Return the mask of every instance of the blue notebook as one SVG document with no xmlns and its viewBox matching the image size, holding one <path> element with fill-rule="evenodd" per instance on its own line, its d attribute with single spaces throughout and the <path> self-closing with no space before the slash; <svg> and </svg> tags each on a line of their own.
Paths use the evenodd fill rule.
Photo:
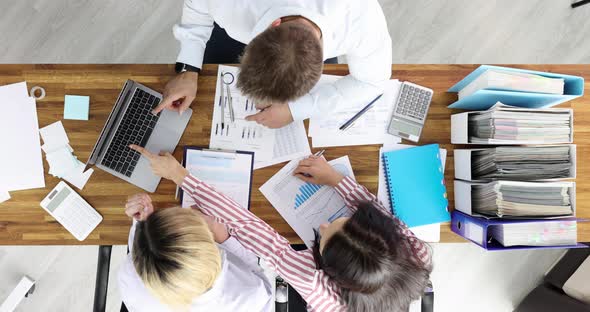
<svg viewBox="0 0 590 312">
<path fill-rule="evenodd" d="M 392 212 L 409 227 L 450 221 L 450 215 L 447 209 L 448 203 L 442 165 L 441 163 L 438 143 L 417 147 L 383 153 L 383 161 Z"/>
</svg>

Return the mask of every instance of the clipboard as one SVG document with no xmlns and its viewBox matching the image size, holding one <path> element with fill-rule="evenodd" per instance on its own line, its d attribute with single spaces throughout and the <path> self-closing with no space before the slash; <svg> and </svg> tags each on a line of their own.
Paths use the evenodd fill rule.
<svg viewBox="0 0 590 312">
<path fill-rule="evenodd" d="M 184 146 L 182 165 L 189 170 L 189 172 L 202 181 L 210 185 L 223 194 L 231 198 L 249 210 L 251 201 L 254 158 L 254 152 L 213 149 L 195 146 Z M 184 193 L 181 188 L 177 188 L 181 205 L 185 208 L 185 202 Z M 187 161 L 190 162 L 187 168 Z M 247 189 L 247 193 L 243 192 Z"/>
</svg>

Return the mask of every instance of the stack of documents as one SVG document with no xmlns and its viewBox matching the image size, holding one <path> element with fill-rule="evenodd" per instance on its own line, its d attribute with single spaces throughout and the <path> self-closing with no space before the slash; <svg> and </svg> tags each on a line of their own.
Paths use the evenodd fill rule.
<svg viewBox="0 0 590 312">
<path fill-rule="evenodd" d="M 472 186 L 472 210 L 486 216 L 499 217 L 555 217 L 574 216 L 574 211 L 572 208 L 573 198 L 575 190 L 575 186 L 574 182 L 549 182 L 545 183 L 531 182 L 503 181 L 496 181 L 490 183 Z"/>
<path fill-rule="evenodd" d="M 526 245 L 527 246 L 545 246 L 568 245 L 575 245 L 577 242 L 577 222 L 570 220 L 547 220 L 543 221 L 535 221 L 523 223 L 507 223 L 490 226 L 490 233 L 492 237 L 505 247 Z"/>
<path fill-rule="evenodd" d="M 468 122 L 469 142 L 482 144 L 497 143 L 512 143 L 533 144 L 556 143 L 570 143 L 572 140 L 572 109 L 526 109 L 509 106 L 499 102 L 488 110 L 483 112 L 470 114 Z"/>
<path fill-rule="evenodd" d="M 462 99 L 482 89 L 491 89 L 539 93 L 564 94 L 564 79 L 560 78 L 551 78 L 539 75 L 525 73 L 523 72 L 495 70 L 487 70 L 458 92 L 459 99 Z"/>
<path fill-rule="evenodd" d="M 495 179 L 510 180 L 530 180 L 553 179 L 567 178 L 571 176 L 571 169 L 573 165 L 573 159 L 570 154 L 570 146 L 537 146 L 533 147 L 498 147 L 472 151 L 471 160 L 472 179 L 476 180 Z"/>
<path fill-rule="evenodd" d="M 60 120 L 39 130 L 45 144 L 41 147 L 46 154 L 46 159 L 50 166 L 49 173 L 55 177 L 62 178 L 66 180 L 78 188 L 82 190 L 93 172 L 93 168 L 84 172 L 85 164 L 81 162 L 72 154 L 74 150 L 69 144 L 69 139 Z"/>
<path fill-rule="evenodd" d="M 351 127 L 345 130 L 338 129 L 354 116 L 376 97 L 376 94 L 354 94 L 355 101 L 348 105 L 340 105 L 333 111 L 320 117 L 316 116 L 310 118 L 308 135 L 312 138 L 312 147 L 347 146 L 358 145 L 381 144 L 387 141 L 398 143 L 402 141 L 400 138 L 387 133 L 389 122 L 391 118 L 393 107 L 399 91 L 401 84 L 398 80 L 387 80 L 380 86 L 384 92 L 382 97 L 374 103 L 372 107 L 360 117 L 354 123 Z M 327 75 L 322 75 L 322 77 L 314 89 L 327 84 L 331 84 L 340 79 L 347 79 L 339 76 Z"/>
<path fill-rule="evenodd" d="M 0 87 L 0 144 L 1 148 L 0 159 L 0 203 L 10 198 L 9 191 L 16 191 L 37 188 L 41 188 L 45 186 L 43 165 L 40 146 L 35 98 L 29 97 L 26 81 Z"/>
</svg>

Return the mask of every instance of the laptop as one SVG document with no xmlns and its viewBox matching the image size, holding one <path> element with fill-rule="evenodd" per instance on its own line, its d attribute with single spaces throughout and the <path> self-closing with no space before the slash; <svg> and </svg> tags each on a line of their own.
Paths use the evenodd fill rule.
<svg viewBox="0 0 590 312">
<path fill-rule="evenodd" d="M 129 148 L 129 144 L 135 144 L 143 147 L 153 153 L 166 152 L 172 153 L 179 141 L 192 115 L 192 110 L 188 109 L 181 115 L 174 111 L 164 110 L 157 115 L 150 113 L 162 100 L 161 94 L 141 84 L 131 80 L 127 80 L 124 85 L 90 155 L 87 165 L 93 165 L 119 178 L 137 186 L 149 192 L 155 192 L 161 178 L 153 174 L 148 160 L 139 153 Z"/>
</svg>

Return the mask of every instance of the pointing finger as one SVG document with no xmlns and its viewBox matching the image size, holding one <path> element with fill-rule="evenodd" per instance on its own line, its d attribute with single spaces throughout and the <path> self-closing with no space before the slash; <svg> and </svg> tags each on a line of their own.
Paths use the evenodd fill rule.
<svg viewBox="0 0 590 312">
<path fill-rule="evenodd" d="M 157 114 L 163 110 L 165 108 L 172 105 L 172 103 L 176 100 L 178 100 L 179 99 L 172 95 L 168 95 L 170 96 L 166 96 L 162 101 L 156 108 L 152 110 L 152 114 Z"/>
<path fill-rule="evenodd" d="M 132 144 L 128 147 L 138 152 L 144 156 L 145 157 L 151 160 L 152 159 L 156 156 L 144 148 L 140 146 L 133 144 Z"/>
</svg>

